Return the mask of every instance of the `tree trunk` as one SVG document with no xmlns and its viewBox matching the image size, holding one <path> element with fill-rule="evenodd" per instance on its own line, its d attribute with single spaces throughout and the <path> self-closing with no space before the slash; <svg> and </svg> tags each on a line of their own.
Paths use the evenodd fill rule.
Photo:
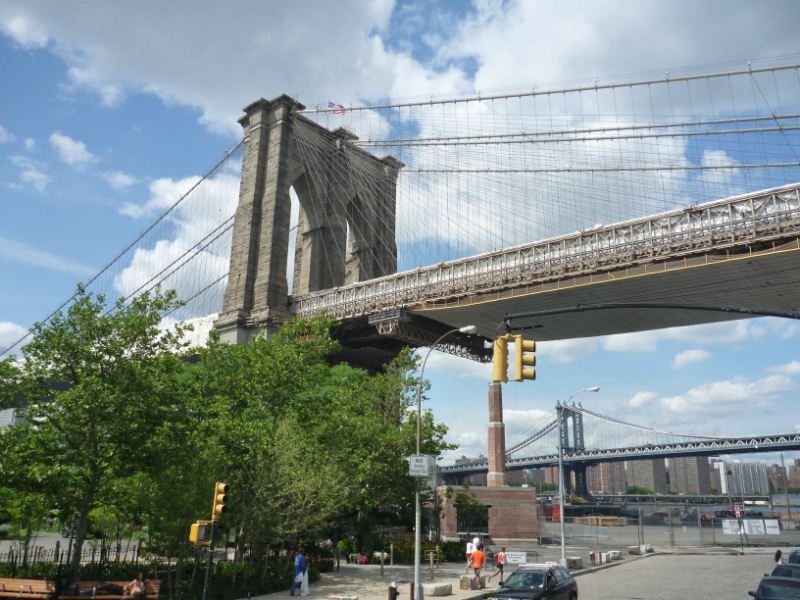
<svg viewBox="0 0 800 600">
<path fill-rule="evenodd" d="M 88 528 L 89 514 L 91 510 L 92 502 L 92 497 L 88 496 L 83 500 L 78 517 L 78 527 L 75 536 L 70 566 L 70 581 L 74 581 L 78 578 L 82 555 L 82 548 Z"/>
</svg>

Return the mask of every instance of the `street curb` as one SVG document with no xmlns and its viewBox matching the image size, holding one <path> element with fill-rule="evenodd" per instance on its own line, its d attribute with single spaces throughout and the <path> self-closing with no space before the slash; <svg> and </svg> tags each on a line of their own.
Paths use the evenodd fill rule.
<svg viewBox="0 0 800 600">
<path fill-rule="evenodd" d="M 617 566 L 634 562 L 657 555 L 659 553 L 649 553 L 642 555 L 633 555 L 628 559 L 617 560 L 579 570 L 570 573 L 574 578 L 582 575 L 589 574 Z"/>
</svg>

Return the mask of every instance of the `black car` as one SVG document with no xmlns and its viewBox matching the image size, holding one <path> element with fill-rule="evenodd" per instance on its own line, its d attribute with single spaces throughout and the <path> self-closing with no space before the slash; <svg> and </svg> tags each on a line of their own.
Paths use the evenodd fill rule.
<svg viewBox="0 0 800 600">
<path fill-rule="evenodd" d="M 486 600 L 577 600 L 578 596 L 577 582 L 567 570 L 553 562 L 544 564 L 523 565 L 507 577 L 503 586 L 488 596 Z"/>
<path fill-rule="evenodd" d="M 784 577 L 775 577 L 769 576 L 763 578 L 758 587 L 757 591 L 749 591 L 748 594 L 758 600 L 795 600 L 800 599 L 800 579 Z"/>
<path fill-rule="evenodd" d="M 773 570 L 771 574 L 772 577 L 780 577 L 793 578 L 800 579 L 800 564 L 777 564 Z"/>
<path fill-rule="evenodd" d="M 790 564 L 800 564 L 800 551 L 796 550 L 793 550 L 789 555 L 787 559 L 787 563 Z"/>
</svg>

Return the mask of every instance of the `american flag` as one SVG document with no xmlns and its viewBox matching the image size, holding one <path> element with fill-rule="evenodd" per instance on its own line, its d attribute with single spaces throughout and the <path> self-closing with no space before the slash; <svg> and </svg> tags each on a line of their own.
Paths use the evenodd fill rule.
<svg viewBox="0 0 800 600">
<path fill-rule="evenodd" d="M 345 113 L 345 108 L 342 104 L 331 102 L 333 101 L 328 101 L 328 109 L 331 114 L 341 115 Z"/>
</svg>

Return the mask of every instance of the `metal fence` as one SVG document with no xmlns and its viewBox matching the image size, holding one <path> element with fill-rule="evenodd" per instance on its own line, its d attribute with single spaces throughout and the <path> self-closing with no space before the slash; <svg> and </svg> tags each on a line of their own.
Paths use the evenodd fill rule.
<svg viewBox="0 0 800 600">
<path fill-rule="evenodd" d="M 758 546 L 779 547 L 800 546 L 800 527 L 796 522 L 765 517 L 747 517 L 739 519 L 704 518 L 700 514 L 691 516 L 647 515 L 641 514 L 637 517 L 611 517 L 596 515 L 566 518 L 564 524 L 565 545 L 603 551 L 645 544 L 658 548 L 677 547 L 719 547 L 742 548 Z M 560 544 L 560 523 L 552 518 L 541 515 L 539 521 L 541 544 Z"/>
</svg>

